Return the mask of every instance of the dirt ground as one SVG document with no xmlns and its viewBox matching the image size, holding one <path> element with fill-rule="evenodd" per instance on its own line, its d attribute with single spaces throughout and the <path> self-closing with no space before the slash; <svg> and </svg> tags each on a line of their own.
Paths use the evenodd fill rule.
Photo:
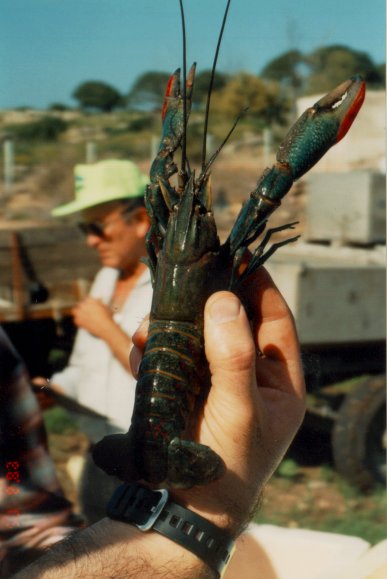
<svg viewBox="0 0 387 579">
<path fill-rule="evenodd" d="M 17 180 L 13 186 L 12 195 L 4 195 L 0 207 L 0 228 L 9 229 L 14 226 L 18 228 L 35 226 L 50 225 L 57 222 L 49 214 L 56 205 L 71 198 L 73 185 L 72 166 L 58 161 L 55 165 L 37 166 L 33 171 Z M 248 199 L 266 165 L 274 163 L 274 155 L 269 159 L 265 160 L 260 151 L 253 148 L 247 151 L 224 153 L 217 161 L 212 170 L 212 183 L 214 210 L 221 240 L 225 238 L 232 226 L 243 202 Z M 303 181 L 295 184 L 271 218 L 270 224 L 275 226 L 296 220 L 301 221 L 297 231 L 302 231 L 305 200 Z M 142 167 L 145 173 L 149 170 L 148 163 L 142 163 Z M 52 193 L 57 190 L 62 191 L 62 195 Z"/>
<path fill-rule="evenodd" d="M 340 498 L 335 490 L 329 489 L 327 484 L 319 479 L 320 466 L 302 466 L 290 486 L 288 479 L 282 479 L 282 482 L 274 481 L 267 486 L 263 500 L 262 508 L 265 509 L 265 505 L 277 500 L 277 490 L 282 487 L 286 491 L 281 498 L 281 511 L 285 512 L 294 508 L 304 508 L 305 496 L 304 489 L 308 488 L 312 493 L 319 508 L 326 509 L 336 509 L 340 503 Z M 55 463 L 60 480 L 67 497 L 78 508 L 76 489 L 76 479 L 78 472 L 76 467 L 77 461 L 73 457 L 82 458 L 87 451 L 88 445 L 87 438 L 81 432 L 62 434 L 49 434 L 49 441 L 50 453 Z M 289 526 L 295 526 L 295 521 L 289 521 Z"/>
<path fill-rule="evenodd" d="M 255 518 L 255 522 L 278 525 L 289 528 L 304 528 L 350 535 L 361 537 L 373 544 L 385 538 L 386 522 L 386 502 L 384 489 L 368 494 L 362 494 L 345 481 L 341 480 L 334 472 L 330 452 L 329 440 L 322 437 L 320 448 L 310 449 L 309 457 L 305 460 L 305 446 L 308 434 L 301 431 L 278 470 L 264 490 L 260 507 Z M 84 454 L 88 446 L 86 437 L 81 433 L 49 434 L 50 451 L 55 462 L 59 478 L 67 496 L 78 510 L 76 487 L 76 481 Z"/>
</svg>

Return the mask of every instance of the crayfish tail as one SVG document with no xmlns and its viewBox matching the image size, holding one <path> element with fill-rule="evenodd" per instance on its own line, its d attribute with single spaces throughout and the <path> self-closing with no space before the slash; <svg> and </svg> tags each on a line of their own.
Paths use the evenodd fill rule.
<svg viewBox="0 0 387 579">
<path fill-rule="evenodd" d="M 126 481 L 134 480 L 138 480 L 139 478 L 135 465 L 133 446 L 131 442 L 131 437 L 126 434 L 107 435 L 93 447 L 92 454 L 93 459 L 96 465 L 103 470 L 109 475 L 114 476 Z"/>
<path fill-rule="evenodd" d="M 168 449 L 168 476 L 167 481 L 170 486 L 175 488 L 186 489 L 192 488 L 193 486 L 207 484 L 221 478 L 225 472 L 226 468 L 222 458 L 209 447 L 189 440 L 182 440 L 176 437 L 170 443 Z"/>
</svg>

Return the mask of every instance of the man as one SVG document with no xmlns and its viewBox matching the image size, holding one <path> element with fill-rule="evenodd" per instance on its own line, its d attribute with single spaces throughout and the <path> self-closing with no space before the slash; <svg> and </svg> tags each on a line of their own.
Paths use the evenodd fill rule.
<svg viewBox="0 0 387 579">
<path fill-rule="evenodd" d="M 208 485 L 187 490 L 175 490 L 171 492 L 172 500 L 199 515 L 234 538 L 238 537 L 255 512 L 264 486 L 284 455 L 302 420 L 305 409 L 305 389 L 299 347 L 293 319 L 283 299 L 266 272 L 261 268 L 250 282 L 244 298 L 253 316 L 253 333 L 244 309 L 236 296 L 228 292 L 219 292 L 209 298 L 205 311 L 205 346 L 212 376 L 212 386 L 197 431 L 197 441 L 211 446 L 225 460 L 226 472 L 222 478 Z M 134 577 L 140 579 L 168 577 L 197 579 L 214 578 L 219 576 L 198 556 L 155 531 L 141 532 L 136 526 L 106 518 L 62 543 L 19 575 L 16 579 L 74 579 L 83 577 L 104 578 Z M 133 367 L 137 368 L 147 331 L 143 328 L 134 338 L 135 347 L 131 354 Z"/>
<path fill-rule="evenodd" d="M 23 362 L 0 325 L 0 578 L 5 579 L 41 555 L 45 550 L 80 527 L 83 523 L 81 519 L 73 515 L 72 506 L 65 497 L 55 471 L 55 466 L 48 453 L 45 429 L 41 410 L 31 388 L 29 377 Z"/>
<path fill-rule="evenodd" d="M 85 235 L 88 246 L 97 251 L 102 267 L 95 279 L 88 297 L 74 308 L 74 321 L 79 329 L 68 365 L 63 371 L 52 375 L 49 387 L 74 399 L 99 415 L 94 418 L 79 415 L 80 426 L 93 444 L 109 433 L 126 431 L 130 422 L 133 409 L 136 382 L 129 367 L 129 354 L 132 336 L 142 319 L 150 310 L 152 290 L 149 271 L 146 265 L 139 260 L 146 255 L 145 239 L 150 223 L 144 204 L 144 195 L 147 178 L 133 162 L 122 160 L 106 160 L 90 165 L 79 165 L 75 167 L 75 200 L 56 208 L 52 213 L 56 218 L 80 212 L 81 218 L 80 227 Z M 86 461 L 81 483 L 80 500 L 83 512 L 90 523 L 102 518 L 107 498 L 117 483 L 95 466 L 89 456 Z M 39 378 L 34 380 L 34 384 L 47 385 L 46 380 Z"/>
</svg>

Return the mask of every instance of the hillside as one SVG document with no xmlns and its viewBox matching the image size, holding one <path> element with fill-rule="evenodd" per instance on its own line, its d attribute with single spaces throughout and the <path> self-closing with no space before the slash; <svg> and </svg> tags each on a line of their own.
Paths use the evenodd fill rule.
<svg viewBox="0 0 387 579">
<path fill-rule="evenodd" d="M 24 221 L 51 222 L 50 211 L 57 204 L 72 197 L 73 191 L 73 164 L 85 162 L 88 155 L 92 154 L 96 159 L 109 158 L 131 158 L 140 164 L 146 173 L 159 138 L 160 122 L 157 115 L 125 112 L 89 115 L 74 111 L 52 113 L 32 111 L 0 111 L 3 142 L 10 136 L 15 135 L 15 130 L 48 117 L 66 122 L 66 130 L 54 141 L 44 141 L 37 139 L 23 140 L 23 133 L 14 137 L 12 186 L 5 187 L 5 149 L 3 156 L 0 216 L 0 226 L 10 226 L 9 221 Z M 267 135 L 256 131 L 247 121 L 242 121 L 217 160 L 213 167 L 213 186 L 215 203 L 219 199 L 232 205 L 241 203 L 247 196 L 265 165 L 269 165 L 274 161 L 275 149 L 286 128 L 276 128 L 269 136 L 274 145 L 268 145 Z M 369 91 L 361 113 L 345 140 L 330 151 L 313 171 L 340 171 L 367 167 L 384 171 L 384 111 L 385 93 L 381 91 Z M 187 151 L 197 163 L 200 154 L 202 123 L 202 117 L 193 113 Z M 210 121 L 210 143 L 208 147 L 210 154 L 219 144 L 230 127 L 215 117 L 213 126 Z M 300 99 L 297 106 L 299 114 L 320 97 L 316 96 Z"/>
</svg>

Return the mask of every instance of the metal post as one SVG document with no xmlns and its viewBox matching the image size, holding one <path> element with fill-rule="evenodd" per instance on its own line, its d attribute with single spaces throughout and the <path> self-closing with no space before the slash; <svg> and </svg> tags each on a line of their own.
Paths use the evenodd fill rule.
<svg viewBox="0 0 387 579">
<path fill-rule="evenodd" d="M 211 133 L 207 132 L 206 141 L 206 149 L 209 153 L 211 155 L 214 151 L 213 152 L 214 144 L 214 137 Z"/>
<path fill-rule="evenodd" d="M 97 158 L 97 147 L 95 142 L 93 141 L 88 141 L 86 144 L 86 163 L 89 164 L 96 162 Z"/>
<path fill-rule="evenodd" d="M 153 135 L 151 136 L 150 149 L 150 159 L 151 163 L 152 163 L 157 154 L 159 146 L 159 142 L 160 140 L 159 136 Z"/>
<path fill-rule="evenodd" d="M 12 140 L 8 139 L 4 141 L 3 147 L 4 159 L 4 193 L 6 197 L 11 194 L 12 187 L 14 178 L 14 144 Z"/>
</svg>

